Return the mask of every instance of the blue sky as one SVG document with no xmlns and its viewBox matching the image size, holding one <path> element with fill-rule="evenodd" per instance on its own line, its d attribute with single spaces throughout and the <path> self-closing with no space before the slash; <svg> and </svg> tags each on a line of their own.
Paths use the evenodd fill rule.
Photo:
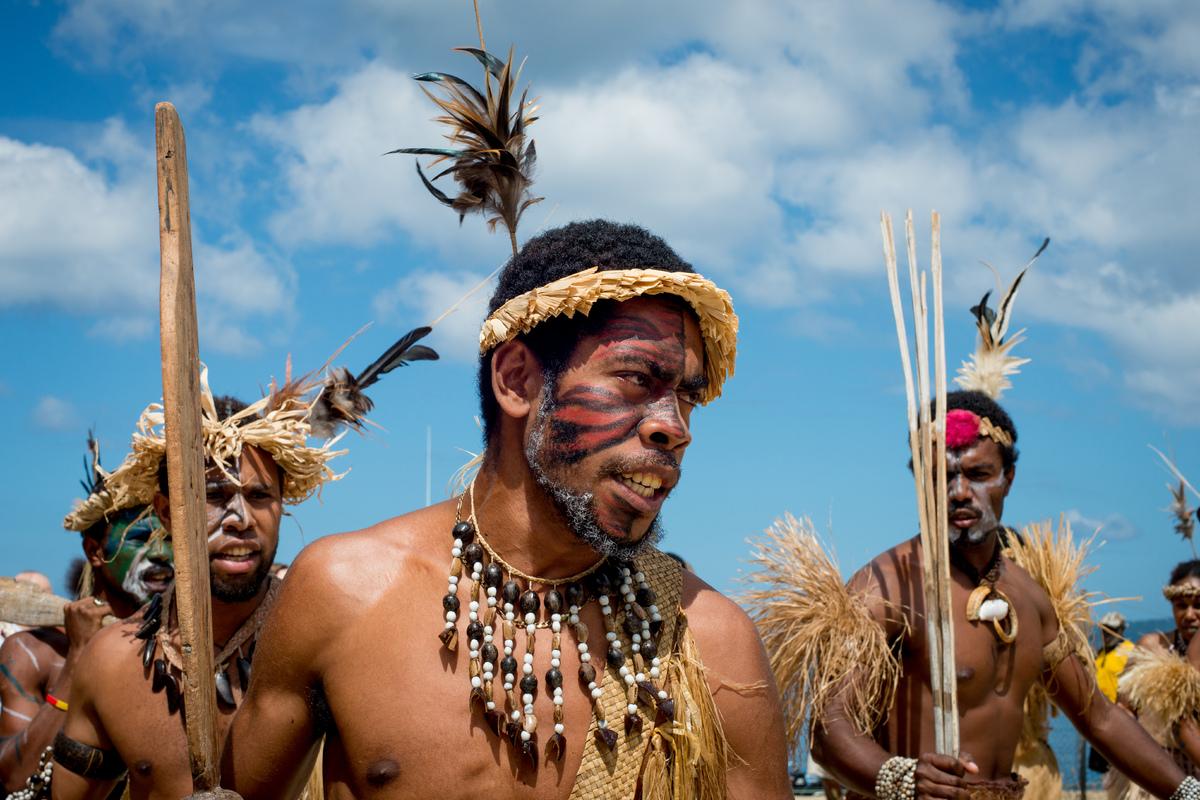
<svg viewBox="0 0 1200 800">
<path fill-rule="evenodd" d="M 786 2 L 481 2 L 489 47 L 529 56 L 524 75 L 540 98 L 538 191 L 548 199 L 528 214 L 524 233 L 593 215 L 646 224 L 732 293 L 743 323 L 738 367 L 724 398 L 697 415 L 683 482 L 666 508 L 667 542 L 720 589 L 733 589 L 751 538 L 785 511 L 812 516 L 849 569 L 916 529 L 905 450 L 903 390 L 878 239 L 878 211 L 916 210 L 925 247 L 929 209 L 942 212 L 951 362 L 958 363 L 975 345 L 967 309 L 993 283 L 980 258 L 1010 278 L 1046 235 L 1054 241 L 1027 280 L 1015 312 L 1031 362 L 1004 399 L 1020 430 L 1021 462 L 1005 517 L 1014 524 L 1069 515 L 1083 532 L 1103 524 L 1092 589 L 1146 600 L 1123 605 L 1131 618 L 1164 615 L 1158 590 L 1171 566 L 1191 553 L 1171 532 L 1164 473 L 1146 444 L 1173 449 L 1183 470 L 1200 478 L 1200 272 L 1200 161 L 1200 5 L 1183 2 L 1017 0 L 993 4 Z M 94 425 L 110 468 L 124 455 L 138 411 L 161 394 L 156 329 L 157 254 L 152 104 L 173 100 L 187 126 L 203 355 L 216 390 L 254 398 L 290 353 L 298 367 L 314 366 L 364 323 L 375 323 L 345 351 L 343 362 L 360 368 L 406 329 L 431 319 L 505 257 L 506 242 L 440 208 L 424 194 L 407 159 L 379 155 L 395 147 L 437 144 L 431 109 L 408 76 L 429 69 L 474 75 L 474 62 L 448 49 L 475 39 L 469 2 L 319 3 L 74 0 L 6 5 L 0 48 L 7 77 L 0 95 L 0 411 L 9 422 L 3 484 L 7 518 L 0 573 L 37 567 L 59 582 L 78 539 L 59 527 L 78 490 L 85 430 Z M 284 521 L 280 556 L 290 560 L 305 541 L 409 510 L 424 502 L 425 431 L 432 430 L 435 498 L 478 441 L 472 355 L 483 298 L 443 322 L 430 339 L 446 358 L 389 375 L 374 391 L 380 429 L 351 442 L 347 477 Z"/>
</svg>

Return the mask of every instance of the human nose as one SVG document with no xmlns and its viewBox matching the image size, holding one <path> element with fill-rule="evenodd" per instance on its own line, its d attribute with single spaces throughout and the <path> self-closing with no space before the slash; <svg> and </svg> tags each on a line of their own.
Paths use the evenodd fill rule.
<svg viewBox="0 0 1200 800">
<path fill-rule="evenodd" d="M 681 450 L 687 447 L 691 441 L 689 425 L 680 412 L 678 398 L 671 394 L 650 405 L 647 414 L 638 426 L 638 433 L 644 444 L 649 447 L 671 451 Z"/>
<path fill-rule="evenodd" d="M 243 495 L 240 491 L 233 493 L 223 511 L 221 522 L 222 529 L 228 531 L 243 531 L 250 527 L 251 520 L 246 508 Z"/>
<path fill-rule="evenodd" d="M 969 502 L 972 498 L 968 483 L 962 474 L 948 476 L 947 491 L 949 499 L 960 502 Z"/>
</svg>

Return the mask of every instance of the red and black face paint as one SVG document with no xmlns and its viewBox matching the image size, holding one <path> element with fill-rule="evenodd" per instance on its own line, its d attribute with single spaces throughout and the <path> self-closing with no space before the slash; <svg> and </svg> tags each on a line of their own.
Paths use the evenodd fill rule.
<svg viewBox="0 0 1200 800">
<path fill-rule="evenodd" d="M 575 499 L 568 517 L 579 534 L 579 524 L 602 531 L 605 540 L 638 538 L 637 522 L 651 520 L 678 477 L 679 461 L 690 439 L 688 418 L 703 386 L 703 354 L 691 361 L 696 375 L 688 374 L 687 310 L 666 299 L 621 304 L 594 331 L 584 335 L 563 372 L 548 375 L 542 403 L 529 436 L 527 455 L 536 477 L 562 507 L 568 496 Z M 692 347 L 699 345 L 697 332 Z"/>
</svg>

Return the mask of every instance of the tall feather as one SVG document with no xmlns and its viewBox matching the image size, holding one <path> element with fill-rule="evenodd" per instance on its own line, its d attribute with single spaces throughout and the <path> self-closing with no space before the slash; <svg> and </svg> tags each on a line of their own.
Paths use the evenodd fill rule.
<svg viewBox="0 0 1200 800">
<path fill-rule="evenodd" d="M 536 148 L 526 129 L 537 119 L 535 101 L 527 101 L 527 90 L 517 94 L 521 66 L 514 67 L 514 51 L 510 49 L 507 61 L 501 61 L 481 47 L 454 48 L 475 58 L 484 69 L 484 91 L 480 91 L 461 77 L 441 72 L 427 72 L 413 76 L 442 113 L 434 119 L 448 128 L 445 138 L 452 144 L 451 148 L 401 148 L 385 153 L 434 156 L 431 167 L 449 160 L 450 164 L 430 179 L 417 162 L 418 175 L 429 192 L 441 203 L 458 212 L 460 224 L 468 213 L 482 213 L 491 231 L 501 222 L 507 230 L 514 255 L 517 251 L 517 227 L 524 211 L 544 198 L 532 196 L 530 191 L 536 159 Z M 447 175 L 452 176 L 461 190 L 453 198 L 438 188 L 434 182 Z M 435 94 L 426 84 L 441 90 L 441 95 Z"/>
<path fill-rule="evenodd" d="M 431 326 L 421 326 L 406 333 L 356 376 L 345 368 L 330 368 L 323 386 L 321 395 L 313 407 L 309 420 L 313 435 L 319 438 L 331 438 L 345 425 L 361 431 L 367 414 L 373 407 L 373 403 L 363 390 L 379 381 L 382 375 L 411 362 L 436 360 L 440 357 L 433 349 L 416 343 L 431 332 Z"/>
<path fill-rule="evenodd" d="M 1167 487 L 1172 496 L 1172 502 L 1168 509 L 1175 517 L 1174 529 L 1191 547 L 1195 557 L 1197 553 L 1194 537 L 1199 510 L 1190 506 L 1187 496 L 1189 489 L 1193 495 L 1197 494 L 1196 490 L 1171 459 L 1151 444 L 1150 448 L 1157 454 L 1178 482 L 1178 486 L 1168 483 Z"/>
<path fill-rule="evenodd" d="M 104 489 L 104 482 L 107 474 L 103 469 L 100 462 L 100 451 L 98 442 L 94 435 L 94 431 L 89 428 L 86 442 L 87 452 L 84 459 L 84 479 L 79 482 L 88 497 Z"/>
<path fill-rule="evenodd" d="M 1011 385 L 1010 377 L 1018 373 L 1021 366 L 1029 362 L 1029 358 L 1019 358 L 1012 355 L 1012 349 L 1025 339 L 1023 329 L 1006 339 L 1011 320 L 1012 310 L 1019 287 L 1027 271 L 1047 247 L 1050 241 L 1047 237 L 1037 251 L 1001 296 L 997 311 L 987 306 L 991 291 L 984 294 L 979 304 L 970 309 L 979 331 L 979 343 L 968 361 L 963 362 L 954 381 L 962 389 L 979 391 L 997 400 Z M 995 269 L 985 262 L 986 266 L 995 273 Z"/>
</svg>

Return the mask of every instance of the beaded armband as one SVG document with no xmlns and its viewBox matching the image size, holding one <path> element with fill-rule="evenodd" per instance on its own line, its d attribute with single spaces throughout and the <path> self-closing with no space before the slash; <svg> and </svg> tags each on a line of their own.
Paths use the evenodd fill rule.
<svg viewBox="0 0 1200 800">
<path fill-rule="evenodd" d="M 1200 781 L 1193 777 L 1187 776 L 1181 783 L 1170 797 L 1169 800 L 1200 800 Z"/>
<path fill-rule="evenodd" d="M 880 800 L 913 800 L 916 796 L 915 773 L 918 762 L 917 759 L 897 756 L 891 758 L 882 765 L 876 778 L 875 787 L 875 795 Z M 1187 800 L 1200 800 L 1200 798 L 1189 798 Z"/>
<path fill-rule="evenodd" d="M 72 739 L 60 730 L 54 739 L 53 750 L 54 760 L 62 767 L 83 777 L 100 780 L 112 780 L 122 777 L 127 771 L 126 766 L 116 750 L 104 750 Z"/>
</svg>

